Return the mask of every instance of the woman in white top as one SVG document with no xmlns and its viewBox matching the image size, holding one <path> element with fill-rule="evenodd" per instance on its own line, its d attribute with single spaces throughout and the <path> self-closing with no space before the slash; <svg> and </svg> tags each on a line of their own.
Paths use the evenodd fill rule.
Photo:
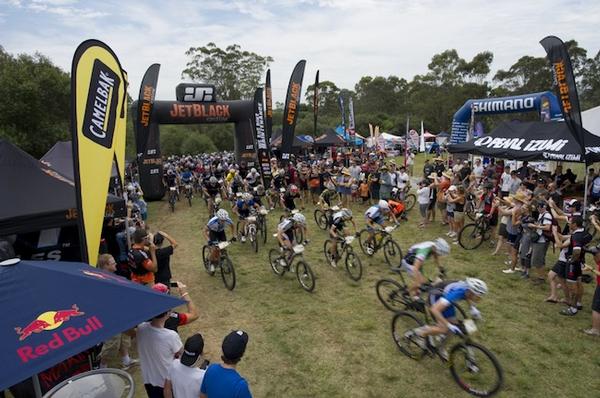
<svg viewBox="0 0 600 398">
<path fill-rule="evenodd" d="M 430 201 L 430 189 L 428 181 L 421 181 L 417 190 L 417 199 L 421 216 L 421 222 L 418 227 L 425 227 L 427 224 L 427 213 Z"/>
</svg>

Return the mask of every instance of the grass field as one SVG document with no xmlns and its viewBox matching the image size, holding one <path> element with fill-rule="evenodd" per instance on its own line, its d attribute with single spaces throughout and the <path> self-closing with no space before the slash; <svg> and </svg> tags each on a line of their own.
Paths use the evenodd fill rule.
<svg viewBox="0 0 600 398">
<path fill-rule="evenodd" d="M 243 328 L 251 335 L 246 355 L 239 365 L 239 372 L 246 377 L 255 397 L 457 397 L 466 396 L 453 381 L 448 370 L 440 361 L 426 358 L 416 363 L 398 351 L 391 337 L 390 326 L 392 314 L 378 302 L 374 287 L 377 279 L 394 276 L 387 270 L 381 253 L 370 259 L 360 253 L 365 270 L 361 282 L 352 282 L 342 269 L 334 269 L 325 263 L 321 249 L 327 233 L 317 229 L 312 218 L 312 205 L 306 211 L 312 240 L 304 254 L 317 276 L 317 286 L 312 295 L 303 291 L 294 276 L 286 274 L 282 279 L 273 273 L 267 261 L 268 249 L 277 245 L 271 236 L 281 213 L 277 210 L 269 215 L 269 242 L 254 255 L 249 245 L 233 244 L 229 252 L 236 269 L 238 284 L 233 292 L 226 291 L 219 276 L 211 277 L 201 268 L 202 229 L 208 217 L 203 201 L 194 198 L 193 208 L 180 201 L 174 214 L 170 213 L 166 201 L 149 203 L 149 223 L 153 231 L 164 230 L 176 238 L 180 244 L 171 262 L 175 280 L 180 280 L 188 285 L 191 296 L 200 309 L 200 319 L 193 324 L 180 329 L 182 339 L 198 330 L 205 338 L 206 356 L 213 361 L 219 361 L 222 337 L 233 329 Z M 600 396 L 598 373 L 600 369 L 599 340 L 584 335 L 579 331 L 590 326 L 591 316 L 590 303 L 594 285 L 587 285 L 583 311 L 571 319 L 558 314 L 561 306 L 544 303 L 547 286 L 537 287 L 515 276 L 502 274 L 504 256 L 492 257 L 488 245 L 484 244 L 479 250 L 467 252 L 456 246 L 445 262 L 449 271 L 449 278 L 478 277 L 488 282 L 490 293 L 479 306 L 485 316 L 476 339 L 493 351 L 501 362 L 505 375 L 504 388 L 498 397 L 567 397 Z M 437 224 L 424 231 L 416 228 L 417 215 L 413 209 L 411 220 L 393 233 L 404 251 L 412 244 L 443 235 L 447 230 Z M 359 229 L 364 225 L 362 214 L 365 206 L 353 206 Z M 134 372 L 139 387 L 136 396 L 145 396 L 137 368 Z M 554 255 L 549 255 L 548 264 L 554 261 Z"/>
</svg>

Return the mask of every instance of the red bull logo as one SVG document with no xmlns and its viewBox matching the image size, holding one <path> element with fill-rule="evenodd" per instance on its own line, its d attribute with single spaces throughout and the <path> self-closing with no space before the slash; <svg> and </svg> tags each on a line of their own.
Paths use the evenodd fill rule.
<svg viewBox="0 0 600 398">
<path fill-rule="evenodd" d="M 17 353 L 23 364 L 46 354 L 52 350 L 59 348 L 82 337 L 90 334 L 104 326 L 95 315 L 87 319 L 84 327 L 65 327 L 61 331 L 52 333 L 51 338 L 47 343 L 36 346 L 27 345 L 17 349 Z M 68 322 L 73 317 L 78 317 L 86 314 L 79 310 L 78 306 L 74 304 L 70 309 L 54 311 L 48 311 L 41 314 L 34 320 L 24 327 L 16 327 L 15 330 L 19 337 L 19 341 L 23 341 L 32 335 L 54 330 L 62 326 L 64 322 Z"/>
</svg>

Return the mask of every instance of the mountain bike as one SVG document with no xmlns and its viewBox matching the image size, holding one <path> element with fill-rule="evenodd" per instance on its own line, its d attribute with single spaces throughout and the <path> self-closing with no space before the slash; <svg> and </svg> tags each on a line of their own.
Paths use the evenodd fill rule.
<svg viewBox="0 0 600 398">
<path fill-rule="evenodd" d="M 400 267 L 403 255 L 399 244 L 393 240 L 391 234 L 398 226 L 389 226 L 381 230 L 370 230 L 365 228 L 359 232 L 359 238 L 360 246 L 364 254 L 370 257 L 376 254 L 382 247 L 386 261 L 390 267 Z M 373 238 L 369 240 L 371 233 L 373 234 Z"/>
<path fill-rule="evenodd" d="M 471 193 L 468 193 L 465 198 L 464 211 L 467 216 L 472 220 L 475 221 L 477 213 L 477 205 L 475 195 Z"/>
<path fill-rule="evenodd" d="M 316 223 L 319 228 L 323 230 L 327 230 L 331 225 L 333 213 L 339 210 L 339 206 L 334 206 L 323 210 L 319 208 L 315 209 L 313 215 Z"/>
<path fill-rule="evenodd" d="M 259 234 L 263 241 L 263 244 L 266 244 L 267 240 L 267 224 L 266 215 L 270 212 L 264 208 L 260 208 L 256 217 L 257 217 L 257 226 Z"/>
<path fill-rule="evenodd" d="M 175 205 L 177 198 L 176 199 L 177 193 L 177 188 L 175 187 L 170 187 L 169 190 L 169 198 L 168 200 L 169 206 L 172 212 L 176 211 L 175 210 Z"/>
<path fill-rule="evenodd" d="M 203 246 L 202 252 L 203 264 L 207 273 L 212 276 L 213 276 L 217 268 L 220 269 L 221 276 L 225 287 L 229 290 L 234 290 L 236 283 L 236 276 L 234 267 L 227 253 L 226 248 L 232 243 L 229 241 L 222 242 L 209 242 L 209 244 Z M 218 250 L 218 257 L 219 259 L 217 264 L 210 264 L 210 250 Z"/>
<path fill-rule="evenodd" d="M 460 245 L 466 250 L 473 250 L 477 248 L 485 241 L 490 239 L 492 230 L 487 216 L 482 213 L 478 213 L 474 223 L 467 224 L 459 231 L 458 240 Z"/>
<path fill-rule="evenodd" d="M 405 207 L 405 211 L 409 211 L 415 206 L 416 202 L 416 195 L 410 192 L 410 185 L 407 185 L 402 192 L 399 188 L 392 188 L 392 195 L 393 199 L 399 201 L 403 203 Z"/>
<path fill-rule="evenodd" d="M 238 241 L 243 242 L 245 241 L 241 238 L 248 240 L 253 249 L 255 253 L 258 252 L 258 232 L 257 217 L 252 215 L 247 217 L 246 218 L 246 225 L 244 230 L 242 231 L 240 227 L 242 222 L 241 220 L 237 222 L 236 229 L 238 237 Z"/>
<path fill-rule="evenodd" d="M 286 271 L 295 272 L 299 283 L 304 290 L 311 292 L 314 290 L 316 284 L 316 280 L 311 268 L 304 258 L 302 254 L 305 248 L 304 245 L 295 245 L 292 250 L 280 247 L 279 249 L 271 249 L 269 252 L 269 262 L 274 273 L 279 276 L 283 276 Z"/>
<path fill-rule="evenodd" d="M 329 239 L 324 242 L 324 247 L 323 249 L 326 260 L 330 265 L 333 261 L 338 262 L 343 256 L 346 270 L 350 278 L 355 281 L 360 280 L 362 275 L 362 264 L 360 258 L 355 254 L 351 245 L 355 239 L 355 236 L 347 236 L 343 238 L 337 238 L 336 241 Z M 332 245 L 338 244 L 337 253 L 334 257 L 332 247 Z"/>
<path fill-rule="evenodd" d="M 402 353 L 414 360 L 420 360 L 426 355 L 433 357 L 438 356 L 443 362 L 447 362 L 454 381 L 464 390 L 473 395 L 481 397 L 490 397 L 499 391 L 503 383 L 503 371 L 498 360 L 492 352 L 482 345 L 473 341 L 472 336 L 478 331 L 474 319 L 464 319 L 458 323 L 462 333 L 457 335 L 460 340 L 449 348 L 446 353 L 445 347 L 448 339 L 448 335 L 432 336 L 424 338 L 415 335 L 414 330 L 429 323 L 429 306 L 425 313 L 425 322 L 411 312 L 401 311 L 397 312 L 392 321 L 391 327 L 393 340 Z"/>
<path fill-rule="evenodd" d="M 192 206 L 193 190 L 193 185 L 192 187 L 191 183 L 187 183 L 184 187 L 185 192 L 185 196 L 187 199 L 188 203 L 190 207 Z"/>
<path fill-rule="evenodd" d="M 294 237 L 294 241 L 298 244 L 302 244 L 304 241 L 304 237 L 302 228 L 298 228 L 294 227 L 293 232 Z M 280 218 L 279 223 L 283 222 L 284 219 L 294 215 L 295 214 L 299 212 L 298 208 L 290 211 L 289 212 L 286 208 L 285 214 L 280 216 Z"/>
</svg>

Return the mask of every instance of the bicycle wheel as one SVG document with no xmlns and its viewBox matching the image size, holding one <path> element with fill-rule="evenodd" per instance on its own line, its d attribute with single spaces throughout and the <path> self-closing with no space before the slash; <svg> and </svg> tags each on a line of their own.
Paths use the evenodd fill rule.
<svg viewBox="0 0 600 398">
<path fill-rule="evenodd" d="M 315 209 L 314 214 L 314 218 L 317 225 L 320 229 L 325 230 L 327 229 L 327 217 L 324 211 L 323 211 L 319 209 Z"/>
<path fill-rule="evenodd" d="M 467 250 L 473 250 L 479 247 L 482 243 L 484 239 L 484 235 L 481 233 L 480 229 L 476 223 L 472 223 L 466 225 L 460 230 L 458 238 L 460 246 Z"/>
<path fill-rule="evenodd" d="M 266 244 L 267 242 L 267 229 L 266 220 L 267 219 L 263 218 L 261 223 L 260 224 L 260 234 L 263 240 L 263 244 Z"/>
<path fill-rule="evenodd" d="M 406 287 L 396 281 L 388 279 L 382 279 L 377 282 L 376 287 L 376 292 L 379 300 L 387 309 L 393 312 L 401 311 L 405 309 L 407 304 L 410 300 L 408 291 Z"/>
<path fill-rule="evenodd" d="M 416 198 L 415 194 L 410 193 L 405 196 L 404 205 L 405 203 L 405 210 L 408 211 L 409 211 L 415 206 L 416 202 Z"/>
<path fill-rule="evenodd" d="M 324 242 L 323 251 L 327 264 L 331 264 L 331 262 L 333 258 L 333 242 L 329 239 Z"/>
<path fill-rule="evenodd" d="M 309 265 L 303 260 L 299 260 L 296 264 L 296 273 L 298 281 L 304 290 L 311 292 L 315 289 L 315 277 Z"/>
<path fill-rule="evenodd" d="M 387 263 L 391 267 L 400 267 L 402 259 L 402 252 L 399 244 L 392 239 L 387 239 L 383 246 L 384 255 Z"/>
<path fill-rule="evenodd" d="M 375 237 L 368 245 L 367 242 L 367 238 L 368 240 L 370 234 L 368 230 L 364 229 L 359 232 L 359 242 L 361 249 L 363 253 L 370 257 L 374 255 L 374 251 L 373 247 L 374 245 L 374 241 Z"/>
<path fill-rule="evenodd" d="M 345 261 L 346 270 L 350 278 L 354 281 L 359 281 L 362 276 L 362 264 L 360 259 L 355 253 L 351 252 L 347 252 L 346 256 Z"/>
<path fill-rule="evenodd" d="M 465 213 L 468 217 L 470 219 L 473 221 L 475 221 L 476 215 L 475 207 L 473 201 L 471 200 L 467 200 L 465 203 L 464 207 L 464 211 Z"/>
<path fill-rule="evenodd" d="M 242 237 L 243 235 L 241 229 L 240 231 L 241 221 L 237 221 L 236 226 L 236 235 L 238 242 L 242 243 Z"/>
<path fill-rule="evenodd" d="M 250 242 L 250 244 L 256 254 L 258 251 L 258 240 L 255 228 L 253 228 L 253 230 L 249 232 L 249 234 L 248 238 Z"/>
<path fill-rule="evenodd" d="M 276 275 L 283 276 L 286 271 L 285 262 L 283 258 L 280 254 L 279 250 L 275 249 L 271 249 L 269 252 L 269 262 L 273 271 Z"/>
<path fill-rule="evenodd" d="M 459 386 L 464 390 L 473 395 L 481 397 L 489 397 L 499 391 L 503 383 L 503 371 L 497 359 L 488 349 L 476 343 L 468 341 L 460 343 L 451 348 L 449 355 L 449 363 L 452 376 Z"/>
<path fill-rule="evenodd" d="M 223 256 L 221 264 L 221 275 L 225 286 L 228 290 L 232 291 L 235 287 L 236 283 L 236 279 L 234 267 L 231 261 L 228 256 Z"/>
<path fill-rule="evenodd" d="M 190 192 L 189 191 L 187 196 L 189 207 L 192 207 L 192 193 Z"/>
<path fill-rule="evenodd" d="M 213 276 L 215 272 L 214 269 L 211 273 L 210 269 L 209 258 L 209 246 L 205 245 L 204 244 L 202 251 L 202 255 L 203 265 L 206 271 L 209 275 Z"/>
<path fill-rule="evenodd" d="M 402 353 L 412 359 L 419 360 L 426 354 L 426 350 L 420 347 L 416 339 L 419 338 L 409 332 L 423 325 L 423 322 L 413 315 L 407 312 L 400 311 L 396 313 L 391 324 L 393 340 Z"/>
<path fill-rule="evenodd" d="M 174 197 L 169 199 L 169 205 L 172 213 L 173 212 L 175 211 L 175 202 Z"/>
<path fill-rule="evenodd" d="M 294 229 L 294 233 L 295 241 L 297 244 L 302 244 L 304 240 L 303 234 L 303 230 L 301 229 Z"/>
</svg>

